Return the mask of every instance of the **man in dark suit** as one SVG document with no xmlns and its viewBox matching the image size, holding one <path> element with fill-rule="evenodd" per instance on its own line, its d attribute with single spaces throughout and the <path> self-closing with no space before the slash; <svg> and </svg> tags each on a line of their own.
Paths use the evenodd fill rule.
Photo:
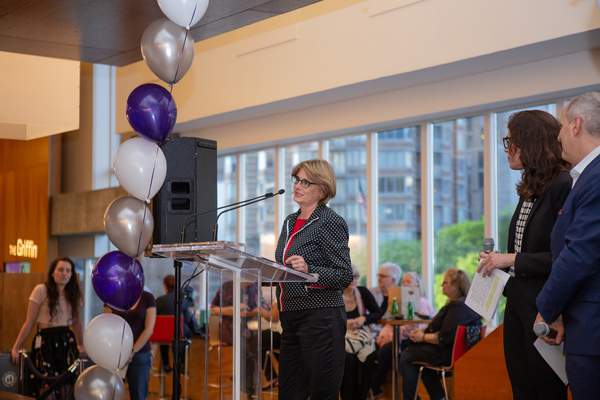
<svg viewBox="0 0 600 400">
<path fill-rule="evenodd" d="M 600 392 L 596 381 L 600 367 L 600 143 L 600 93 L 593 92 L 581 95 L 573 99 L 562 112 L 559 140 L 563 147 L 562 157 L 574 165 L 571 174 L 573 178 L 573 187 L 565 202 L 552 232 L 551 247 L 554 260 L 551 273 L 536 302 L 539 312 L 536 322 L 548 322 L 558 333 L 555 339 L 543 338 L 549 344 L 559 344 L 565 338 L 566 368 L 573 399 L 600 399 Z"/>
</svg>

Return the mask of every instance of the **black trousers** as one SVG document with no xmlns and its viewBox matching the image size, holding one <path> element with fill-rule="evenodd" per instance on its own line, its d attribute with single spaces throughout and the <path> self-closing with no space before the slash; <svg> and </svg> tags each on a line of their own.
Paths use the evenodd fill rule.
<svg viewBox="0 0 600 400">
<path fill-rule="evenodd" d="M 279 399 L 284 400 L 305 400 L 309 398 L 313 400 L 338 400 L 344 369 L 346 320 L 346 313 L 344 307 L 337 307 L 296 311 L 287 311 L 280 313 L 280 317 L 283 330 L 281 340 L 279 382 Z"/>
<path fill-rule="evenodd" d="M 362 363 L 358 358 L 356 354 L 345 353 L 345 367 L 340 396 L 342 400 L 366 400 L 371 386 L 371 381 L 377 357 L 376 352 L 372 352 Z"/>
<path fill-rule="evenodd" d="M 513 392 L 513 400 L 567 400 L 567 387 L 541 356 L 533 344 L 537 338 L 532 329 L 537 313 L 537 308 L 518 296 L 508 296 L 505 312 L 504 325 L 504 351 L 506 364 Z"/>
</svg>

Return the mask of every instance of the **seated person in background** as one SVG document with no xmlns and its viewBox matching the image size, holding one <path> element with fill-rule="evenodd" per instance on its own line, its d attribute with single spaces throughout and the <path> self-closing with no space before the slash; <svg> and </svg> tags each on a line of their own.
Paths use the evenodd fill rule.
<svg viewBox="0 0 600 400">
<path fill-rule="evenodd" d="M 157 298 L 156 301 L 156 309 L 157 315 L 174 315 L 175 283 L 175 275 L 167 275 L 163 280 L 163 288 L 166 294 Z M 184 337 L 189 338 L 191 337 L 192 333 L 187 322 L 191 319 L 195 319 L 191 312 L 183 301 L 181 309 L 184 322 L 183 327 L 183 333 Z M 160 352 L 162 365 L 165 372 L 170 372 L 173 370 L 169 365 L 169 345 L 160 345 Z M 183 360 L 182 356 L 179 360 Z"/>
<path fill-rule="evenodd" d="M 255 283 L 249 282 L 242 282 L 240 287 L 242 288 L 240 310 L 242 312 L 241 325 L 241 350 L 245 357 L 246 362 L 241 364 L 242 390 L 250 396 L 256 395 L 255 376 L 257 359 L 256 346 L 256 339 L 252 336 L 256 333 L 246 328 L 250 318 L 258 315 L 258 289 Z M 229 345 L 233 344 L 233 331 L 234 327 L 233 322 L 233 281 L 226 281 L 217 293 L 211 304 L 210 315 L 214 316 L 218 315 L 222 315 L 221 328 L 221 342 Z"/>
<path fill-rule="evenodd" d="M 393 327 L 390 325 L 385 325 L 377 337 L 376 341 L 377 349 L 377 362 L 372 381 L 372 392 L 375 399 L 381 398 L 384 394 L 381 387 L 385 380 L 393 357 L 393 347 L 392 343 L 393 337 Z M 405 273 L 402 279 L 402 287 L 419 287 L 421 295 L 418 313 L 429 316 L 435 315 L 435 310 L 426 298 L 425 289 L 423 282 L 419 275 L 416 272 L 410 271 Z M 414 329 L 424 328 L 426 325 L 406 325 L 401 327 L 401 345 L 400 349 L 403 350 L 408 346 L 410 333 Z"/>
<path fill-rule="evenodd" d="M 465 272 L 456 268 L 450 268 L 445 272 L 442 286 L 443 294 L 448 297 L 447 303 L 437 314 L 426 328 L 413 330 L 410 334 L 410 345 L 401 353 L 400 364 L 402 379 L 402 399 L 414 399 L 417 388 L 420 365 L 413 365 L 414 362 L 425 362 L 432 365 L 450 365 L 456 330 L 459 325 L 481 325 L 481 317 L 464 303 L 466 297 L 470 287 L 470 280 Z M 422 380 L 427 390 L 431 400 L 437 400 L 444 399 L 445 394 L 437 372 L 425 368 L 422 374 Z"/>
<path fill-rule="evenodd" d="M 281 335 L 282 329 L 279 316 L 279 311 L 277 307 L 277 302 L 269 302 L 262 298 L 260 312 L 262 320 L 261 324 L 262 334 L 262 357 L 266 382 L 262 389 L 269 390 L 273 387 L 278 387 L 278 375 L 274 368 L 271 357 L 268 358 L 267 351 L 275 350 L 279 350 L 281 345 Z M 279 352 L 272 352 L 274 357 L 279 361 Z M 272 348 L 271 346 L 272 339 Z"/>
<path fill-rule="evenodd" d="M 194 290 L 189 284 L 182 287 L 182 309 L 186 309 L 190 311 L 188 319 L 186 319 L 184 314 L 184 323 L 185 329 L 189 330 L 191 335 L 203 335 L 203 329 L 201 329 L 198 321 L 195 316 L 195 304 L 193 298 Z"/>
<path fill-rule="evenodd" d="M 376 356 L 374 341 L 370 332 L 368 326 L 381 318 L 382 313 L 371 292 L 365 287 L 358 287 L 357 283 L 361 273 L 356 266 L 352 264 L 353 280 L 349 287 L 343 291 L 343 295 L 347 318 L 346 348 L 344 373 L 340 393 L 342 400 L 349 400 L 353 399 L 366 400 L 369 389 Z"/>
<path fill-rule="evenodd" d="M 400 285 L 402 274 L 402 269 L 397 264 L 390 262 L 386 262 L 382 264 L 381 263 L 378 275 L 378 286 L 371 288 L 369 288 L 381 310 L 383 319 L 388 316 L 388 288 Z M 375 333 L 375 338 L 383 326 L 381 325 L 373 325 L 371 328 L 372 332 Z"/>
</svg>

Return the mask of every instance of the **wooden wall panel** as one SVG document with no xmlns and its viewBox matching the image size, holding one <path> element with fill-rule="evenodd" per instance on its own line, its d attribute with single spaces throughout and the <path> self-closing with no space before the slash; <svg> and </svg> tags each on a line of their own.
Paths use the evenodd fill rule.
<svg viewBox="0 0 600 400">
<path fill-rule="evenodd" d="M 10 273 L 0 273 L 0 352 L 10 351 L 19 333 L 22 326 L 26 319 L 29 301 L 29 297 L 33 289 L 36 285 L 45 281 L 45 273 L 16 274 Z M 33 329 L 23 347 L 29 350 L 35 333 L 35 329 Z"/>
<path fill-rule="evenodd" d="M 512 400 L 512 392 L 504 359 L 503 344 L 503 324 L 490 333 L 479 343 L 455 363 L 455 385 L 454 389 L 455 399 L 501 400 Z"/>
<path fill-rule="evenodd" d="M 0 140 L 0 220 L 2 224 L 0 231 L 0 242 L 2 246 L 0 253 L 0 270 L 3 270 L 3 263 L 9 261 L 29 261 L 31 265 L 31 272 L 45 272 L 47 267 L 47 258 L 49 227 L 49 201 L 48 188 L 49 138 L 42 138 L 29 141 L 7 140 Z M 9 245 L 16 245 L 19 238 L 25 240 L 32 240 L 37 247 L 37 258 L 28 258 L 11 255 L 9 249 Z"/>
<path fill-rule="evenodd" d="M 504 358 L 503 341 L 503 324 L 498 327 L 460 359 L 455 364 L 455 383 L 453 399 L 460 400 L 476 399 L 481 400 L 512 400 L 512 391 Z M 567 399 L 572 400 L 572 396 L 569 390 Z"/>
</svg>

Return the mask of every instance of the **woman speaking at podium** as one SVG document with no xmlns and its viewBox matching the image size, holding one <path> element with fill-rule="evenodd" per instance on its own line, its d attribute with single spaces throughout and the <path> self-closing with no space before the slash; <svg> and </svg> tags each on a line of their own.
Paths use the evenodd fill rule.
<svg viewBox="0 0 600 400">
<path fill-rule="evenodd" d="M 297 164 L 292 171 L 294 201 L 301 207 L 285 219 L 276 250 L 276 261 L 298 271 L 318 275 L 318 281 L 311 283 L 300 282 L 292 283 L 281 282 L 277 288 L 278 304 L 282 329 L 280 357 L 279 396 L 283 399 L 308 399 L 315 400 L 338 399 L 344 368 L 346 316 L 342 292 L 353 280 L 348 243 L 349 233 L 346 221 L 325 204 L 336 195 L 336 178 L 332 167 L 326 160 L 312 159 Z"/>
</svg>

